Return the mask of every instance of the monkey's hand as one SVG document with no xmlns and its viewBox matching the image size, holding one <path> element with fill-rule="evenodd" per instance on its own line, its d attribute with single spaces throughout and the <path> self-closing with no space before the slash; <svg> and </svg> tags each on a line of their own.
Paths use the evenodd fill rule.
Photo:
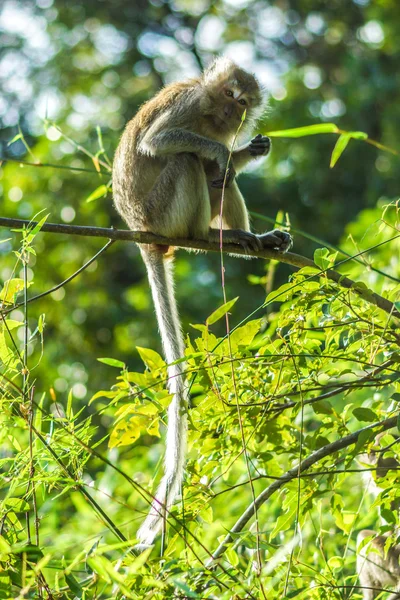
<svg viewBox="0 0 400 600">
<path fill-rule="evenodd" d="M 271 248 L 279 251 L 284 253 L 291 249 L 293 244 L 293 240 L 290 234 L 281 230 L 276 229 L 274 230 L 258 236 L 258 239 L 262 242 L 263 248 Z"/>
<path fill-rule="evenodd" d="M 251 156 L 255 157 L 268 155 L 271 149 L 271 141 L 269 137 L 259 134 L 254 138 L 252 139 L 248 146 L 248 150 Z"/>
<path fill-rule="evenodd" d="M 211 187 L 218 188 L 220 189 L 224 187 L 224 182 L 226 187 L 230 187 L 228 186 L 234 181 L 236 174 L 235 170 L 231 164 L 227 169 L 221 169 L 220 177 L 211 181 Z"/>
</svg>

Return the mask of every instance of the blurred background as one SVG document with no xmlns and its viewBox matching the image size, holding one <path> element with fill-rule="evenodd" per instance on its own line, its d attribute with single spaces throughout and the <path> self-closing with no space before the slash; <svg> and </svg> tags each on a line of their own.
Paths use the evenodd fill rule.
<svg viewBox="0 0 400 600">
<path fill-rule="evenodd" d="M 49 214 L 48 221 L 84 225 L 125 227 L 113 207 L 111 194 L 86 202 L 93 191 L 109 182 L 109 174 L 98 175 L 92 160 L 77 148 L 79 144 L 96 156 L 100 138 L 111 161 L 123 127 L 140 105 L 166 83 L 198 74 L 214 55 L 225 54 L 257 75 L 270 97 L 270 109 L 257 130 L 264 132 L 332 121 L 342 129 L 366 131 L 371 138 L 395 148 L 399 145 L 392 124 L 400 122 L 399 82 L 400 16 L 397 0 L 266 1 L 230 0 L 121 1 L 2 0 L 0 10 L 0 157 L 5 160 L 0 171 L 1 216 L 28 218 Z M 140 365 L 135 345 L 161 349 L 145 273 L 135 245 L 117 242 L 72 283 L 29 307 L 33 327 L 40 314 L 46 313 L 45 354 L 35 372 L 41 392 L 53 388 L 57 398 L 65 398 L 70 388 L 78 403 L 88 399 L 98 388 L 106 389 L 114 382 L 116 370 L 97 362 L 96 357 L 113 357 L 126 362 L 131 369 Z M 397 158 L 361 142 L 353 142 L 333 170 L 329 169 L 330 155 L 337 136 L 321 135 L 298 139 L 274 139 L 271 158 L 240 178 L 240 184 L 250 209 L 273 220 L 282 210 L 295 228 L 334 244 L 346 240 L 346 225 L 365 209 L 395 198 L 400 181 Z M 219 257 L 179 253 L 176 264 L 178 296 L 185 332 L 191 331 L 189 324 L 202 322 L 222 301 Z M 31 295 L 43 292 L 65 279 L 101 248 L 103 240 L 40 233 L 30 263 Z M 231 326 L 262 304 L 265 297 L 264 262 L 225 258 L 227 297 L 240 296 Z M 9 250 L 18 248 L 18 233 L 1 245 L 0 281 L 9 279 L 16 260 Z M 318 244 L 296 233 L 295 252 L 311 257 Z M 284 282 L 292 270 L 280 264 L 275 272 L 275 284 Z M 271 225 L 257 217 L 252 217 L 256 231 L 267 230 Z M 41 347 L 30 344 L 31 364 L 37 363 Z M 20 166 L 19 160 L 52 164 L 48 167 Z M 10 238 L 9 230 L 0 229 L 0 239 Z M 13 319 L 22 320 L 23 314 L 14 310 Z"/>
</svg>

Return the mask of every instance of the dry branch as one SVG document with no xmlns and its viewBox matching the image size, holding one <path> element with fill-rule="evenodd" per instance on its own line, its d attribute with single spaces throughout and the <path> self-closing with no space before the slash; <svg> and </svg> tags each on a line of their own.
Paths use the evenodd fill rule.
<svg viewBox="0 0 400 600">
<path fill-rule="evenodd" d="M 247 251 L 235 244 L 224 244 L 222 250 L 225 253 L 246 257 L 273 259 L 297 268 L 312 267 L 318 270 L 320 275 L 324 275 L 329 279 L 350 290 L 355 293 L 365 301 L 378 307 L 390 315 L 400 319 L 400 314 L 391 301 L 358 284 L 354 281 L 331 269 L 322 270 L 311 260 L 303 256 L 289 252 L 285 254 L 272 250 L 264 250 L 259 252 Z M 85 226 L 45 223 L 41 228 L 42 232 L 105 238 L 112 240 L 131 241 L 138 243 L 154 243 L 183 248 L 190 250 L 198 250 L 214 252 L 222 252 L 219 243 L 213 243 L 203 240 L 171 239 L 145 232 Z M 34 227 L 37 223 L 32 221 L 0 217 L 0 227 L 13 228 Z"/>
</svg>

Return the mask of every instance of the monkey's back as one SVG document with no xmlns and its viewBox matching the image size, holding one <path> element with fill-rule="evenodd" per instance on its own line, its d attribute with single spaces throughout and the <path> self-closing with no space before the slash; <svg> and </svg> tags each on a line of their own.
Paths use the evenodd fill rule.
<svg viewBox="0 0 400 600">
<path fill-rule="evenodd" d="M 140 150 L 140 141 L 155 121 L 164 114 L 172 113 L 175 126 L 181 121 L 185 122 L 185 114 L 180 115 L 176 107 L 188 104 L 181 101 L 183 96 L 193 95 L 193 91 L 200 82 L 197 78 L 189 81 L 170 84 L 161 90 L 151 99 L 142 105 L 134 117 L 128 122 L 122 135 L 114 157 L 113 170 L 113 195 L 115 205 L 118 211 L 131 228 L 147 229 L 147 220 L 145 210 L 145 198 L 154 185 L 165 166 L 167 159 L 152 156 Z"/>
</svg>

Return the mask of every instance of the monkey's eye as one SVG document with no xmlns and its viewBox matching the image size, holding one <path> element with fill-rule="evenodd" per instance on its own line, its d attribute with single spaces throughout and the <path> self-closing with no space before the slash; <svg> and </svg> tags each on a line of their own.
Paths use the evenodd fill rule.
<svg viewBox="0 0 400 600">
<path fill-rule="evenodd" d="M 241 105 L 245 106 L 247 103 L 245 99 L 239 99 L 239 101 L 238 101 Z"/>
<path fill-rule="evenodd" d="M 225 90 L 225 94 L 230 97 L 233 97 L 233 92 L 230 90 Z"/>
</svg>

